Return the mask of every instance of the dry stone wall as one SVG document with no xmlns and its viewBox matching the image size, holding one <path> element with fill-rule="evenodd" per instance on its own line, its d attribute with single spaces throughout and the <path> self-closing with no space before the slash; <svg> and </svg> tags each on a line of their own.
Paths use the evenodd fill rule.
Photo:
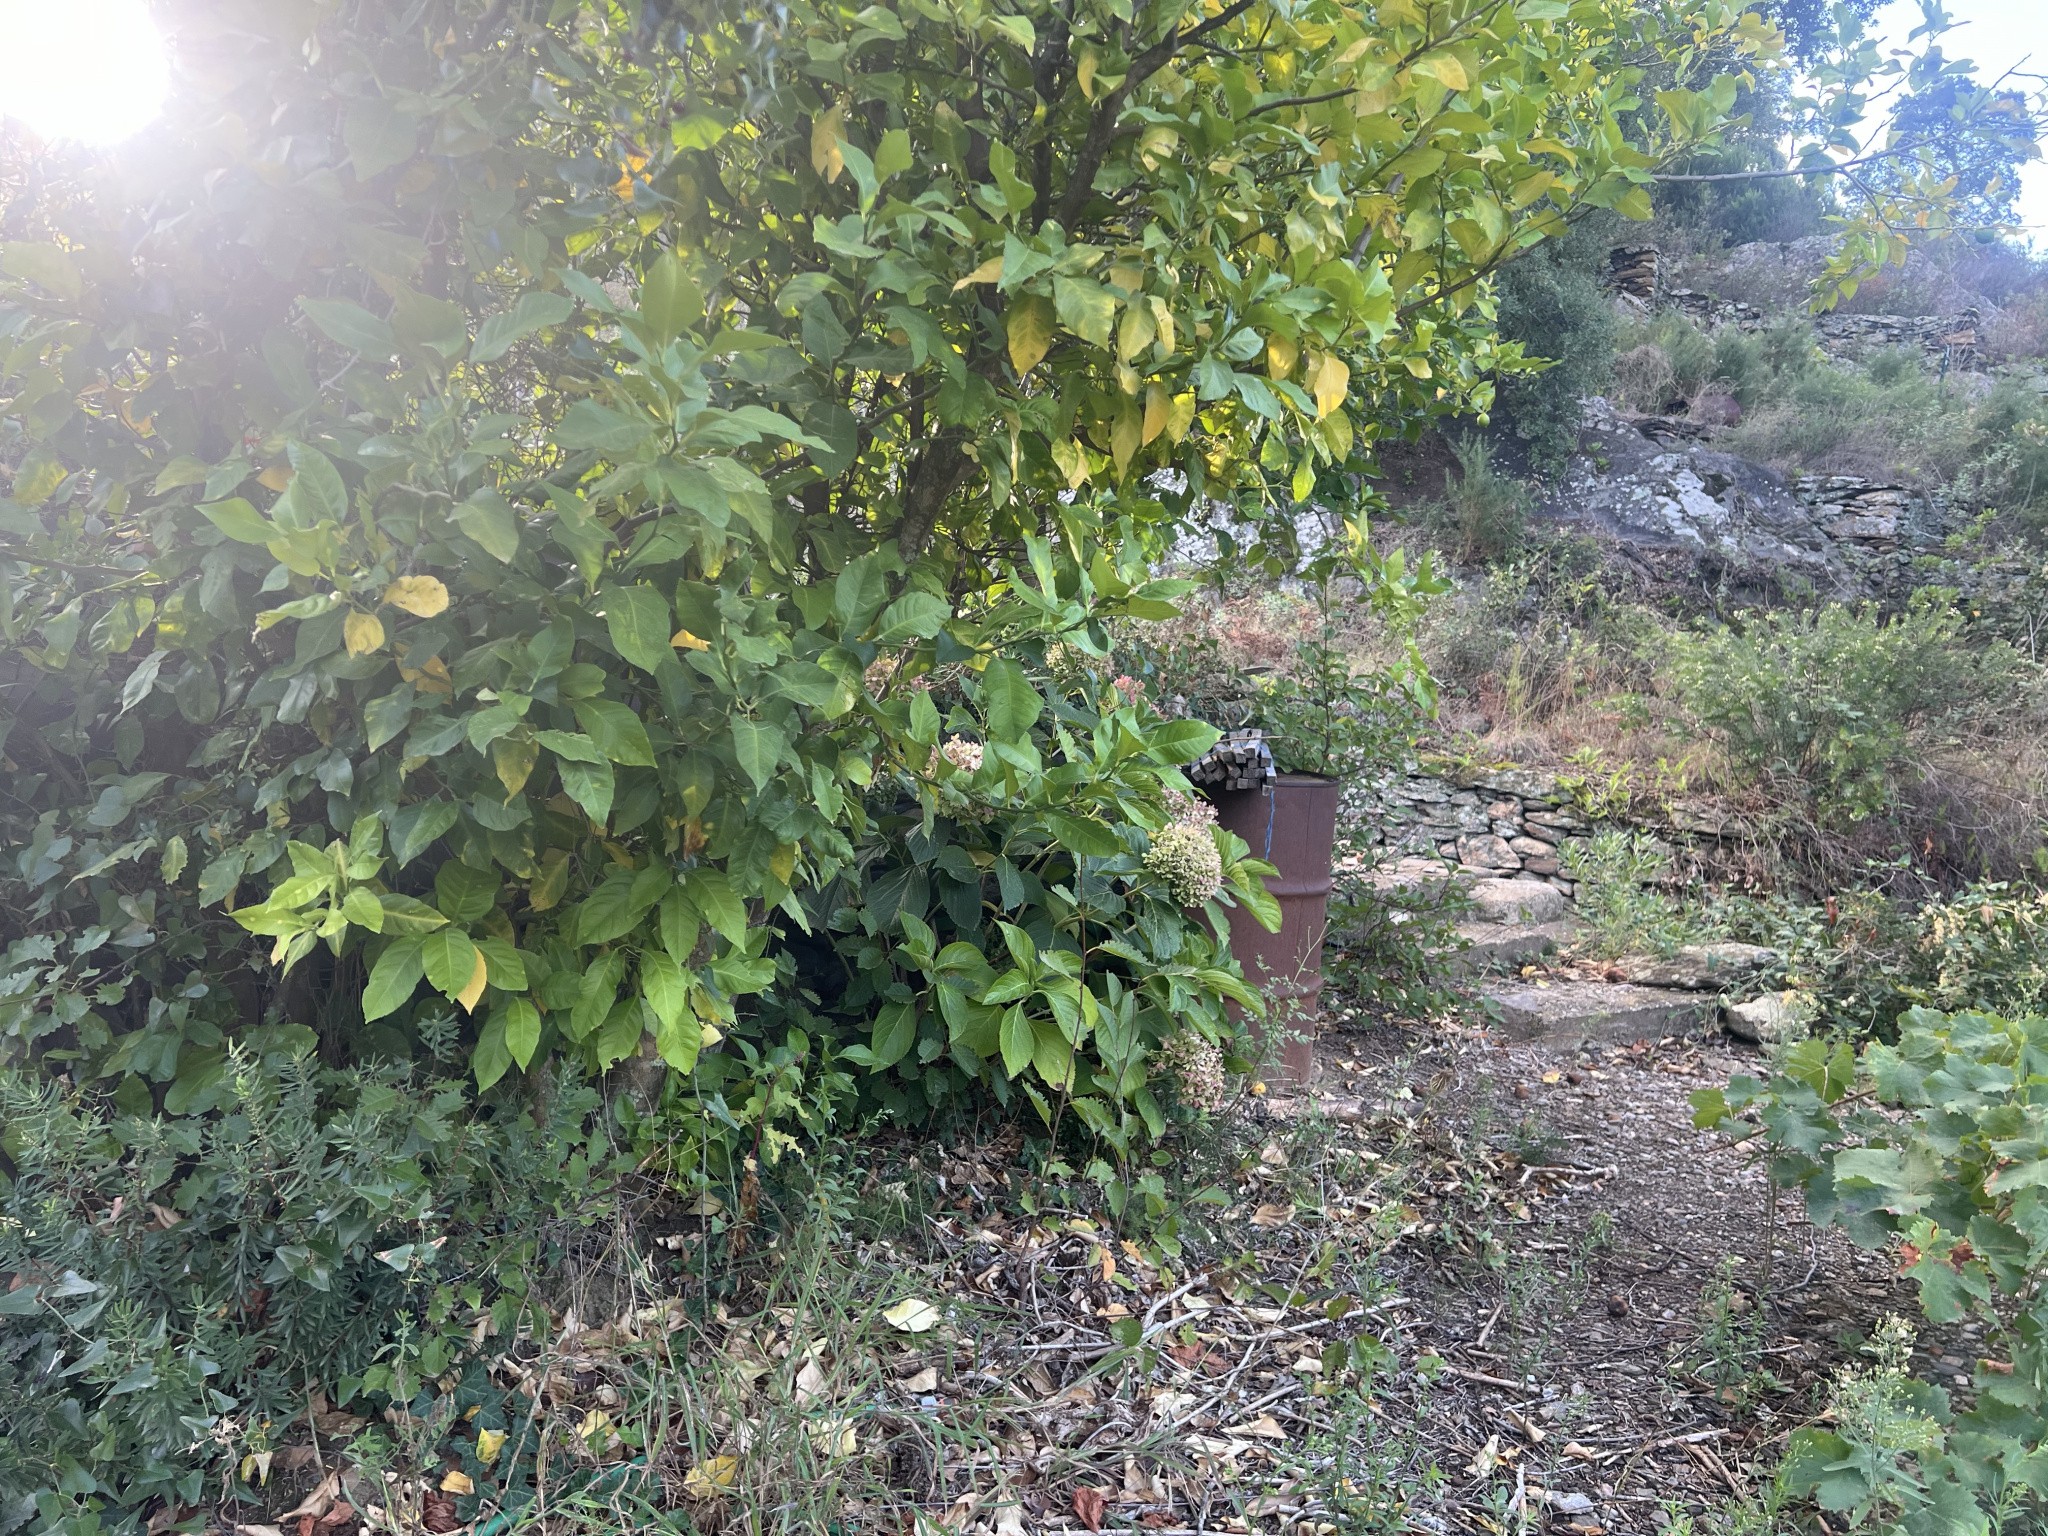
<svg viewBox="0 0 2048 1536">
<path fill-rule="evenodd" d="M 1437 773 L 1418 770 L 1401 773 L 1354 794 L 1350 807 L 1361 840 L 1385 862 L 1405 856 L 1449 862 L 1476 878 L 1519 878 L 1547 883 L 1571 896 L 1574 885 L 1563 872 L 1562 849 L 1569 839 L 1589 836 L 1593 828 L 1555 776 L 1535 770 L 1513 767 Z"/>
</svg>

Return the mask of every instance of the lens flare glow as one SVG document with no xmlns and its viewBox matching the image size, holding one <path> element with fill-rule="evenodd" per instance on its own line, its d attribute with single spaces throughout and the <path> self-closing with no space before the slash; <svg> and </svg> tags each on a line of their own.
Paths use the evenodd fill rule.
<svg viewBox="0 0 2048 1536">
<path fill-rule="evenodd" d="M 132 136 L 157 118 L 169 90 L 169 67 L 165 43 L 142 0 L 0 0 L 0 112 L 45 140 L 73 140 L 96 146 L 112 145 Z"/>
</svg>

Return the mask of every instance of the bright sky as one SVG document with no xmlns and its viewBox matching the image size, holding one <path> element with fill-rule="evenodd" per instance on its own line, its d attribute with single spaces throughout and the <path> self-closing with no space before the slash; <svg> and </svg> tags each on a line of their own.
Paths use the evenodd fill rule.
<svg viewBox="0 0 2048 1536">
<path fill-rule="evenodd" d="M 1956 27 L 1941 40 L 1949 58 L 1974 60 L 1979 79 L 1988 84 L 2007 69 L 2017 68 L 2029 74 L 2048 75 L 2048 0 L 1948 0 L 1947 10 Z M 2048 247 L 2048 161 L 2035 160 L 2023 169 L 2019 213 L 2036 246 Z M 1917 0 L 1894 0 L 1877 14 L 1877 28 L 1888 45 L 1902 46 L 1923 15 Z M 2032 88 L 2035 82 L 2015 81 L 2022 88 Z"/>
</svg>

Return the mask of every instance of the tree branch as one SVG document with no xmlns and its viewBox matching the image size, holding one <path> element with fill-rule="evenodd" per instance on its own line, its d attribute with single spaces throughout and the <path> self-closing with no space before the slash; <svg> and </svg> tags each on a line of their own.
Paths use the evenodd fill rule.
<svg viewBox="0 0 2048 1536">
<path fill-rule="evenodd" d="M 1106 97 L 1091 121 L 1060 202 L 1050 216 L 1063 228 L 1068 228 L 1092 192 L 1093 181 L 1114 138 L 1120 111 L 1132 92 L 1182 48 L 1229 24 L 1256 4 L 1258 0 L 1237 0 L 1185 32 L 1173 31 L 1133 58 L 1123 81 Z"/>
</svg>

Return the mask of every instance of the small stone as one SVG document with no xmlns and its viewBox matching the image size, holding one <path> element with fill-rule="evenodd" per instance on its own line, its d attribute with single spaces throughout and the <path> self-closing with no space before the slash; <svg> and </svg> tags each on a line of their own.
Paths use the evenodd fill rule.
<svg viewBox="0 0 2048 1536">
<path fill-rule="evenodd" d="M 1496 821 L 1519 819 L 1521 810 L 1519 802 L 1512 800 L 1495 801 L 1486 808 L 1489 819 Z"/>
<path fill-rule="evenodd" d="M 1456 855 L 1462 864 L 1499 870 L 1511 870 L 1520 868 L 1521 861 L 1511 849 L 1505 839 L 1491 833 L 1475 834 L 1459 838 L 1455 846 Z"/>
<path fill-rule="evenodd" d="M 1553 845 L 1525 835 L 1509 839 L 1509 846 L 1512 851 L 1526 858 L 1530 856 L 1546 857 L 1554 855 Z"/>
<path fill-rule="evenodd" d="M 1562 842 L 1566 835 L 1564 830 L 1530 819 L 1524 822 L 1523 835 L 1527 840 L 1544 842 L 1551 849 Z"/>
<path fill-rule="evenodd" d="M 1808 1031 L 1810 1005 L 1801 993 L 1771 993 L 1745 1002 L 1724 1006 L 1721 1026 L 1729 1035 L 1756 1044 L 1771 1044 L 1804 1037 Z"/>
</svg>

